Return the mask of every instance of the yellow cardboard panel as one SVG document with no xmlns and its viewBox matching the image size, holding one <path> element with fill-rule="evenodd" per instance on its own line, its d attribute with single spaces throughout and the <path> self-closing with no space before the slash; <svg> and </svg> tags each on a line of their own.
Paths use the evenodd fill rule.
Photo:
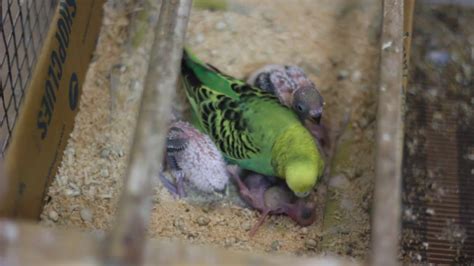
<svg viewBox="0 0 474 266">
<path fill-rule="evenodd" d="M 35 69 L 24 103 L 20 112 L 10 145 L 5 156 L 5 165 L 8 185 L 6 192 L 0 195 L 0 216 L 5 216 L 23 218 L 38 218 L 42 209 L 44 195 L 58 168 L 68 138 L 73 128 L 75 115 L 78 111 L 80 97 L 84 80 L 96 43 L 102 20 L 103 6 L 105 0 L 61 0 L 56 11 Z"/>
</svg>

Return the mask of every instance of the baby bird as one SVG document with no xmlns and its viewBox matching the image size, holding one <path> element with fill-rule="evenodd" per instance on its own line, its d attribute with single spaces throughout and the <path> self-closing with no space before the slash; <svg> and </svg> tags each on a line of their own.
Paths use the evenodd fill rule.
<svg viewBox="0 0 474 266">
<path fill-rule="evenodd" d="M 311 120 L 319 124 L 323 113 L 324 99 L 314 84 L 306 75 L 301 67 L 290 65 L 285 65 L 269 64 L 257 70 L 248 78 L 247 83 L 256 86 L 265 91 L 271 92 L 277 96 L 281 103 L 293 109 L 298 115 L 302 121 Z"/>
<path fill-rule="evenodd" d="M 277 96 L 281 103 L 295 111 L 305 126 L 320 143 L 324 147 L 329 145 L 327 132 L 325 127 L 321 124 L 321 120 L 325 103 L 323 98 L 316 86 L 307 76 L 302 68 L 292 65 L 287 65 L 269 64 L 253 72 L 246 82 L 265 91 L 271 92 Z"/>
<path fill-rule="evenodd" d="M 185 179 L 192 185 L 201 191 L 209 193 L 217 192 L 221 194 L 225 190 L 229 177 L 223 157 L 211 139 L 206 135 L 200 132 L 189 123 L 181 121 L 178 121 L 171 124 L 167 138 L 166 147 L 166 168 L 176 180 L 175 184 L 169 180 L 161 172 L 160 177 L 165 187 L 173 194 L 177 194 L 180 198 L 186 196 L 184 189 L 184 185 Z"/>
<path fill-rule="evenodd" d="M 271 177 L 267 177 L 256 173 L 252 173 L 241 179 L 234 169 L 229 168 L 230 173 L 237 185 L 241 196 L 249 205 L 262 213 L 262 215 L 258 222 L 253 227 L 250 232 L 250 236 L 254 236 L 259 227 L 263 224 L 268 215 L 273 214 L 285 214 L 301 226 L 308 226 L 314 223 L 316 218 L 315 211 L 315 203 L 306 201 L 304 198 L 299 198 L 295 197 L 291 190 L 282 182 L 278 180 L 270 181 Z"/>
</svg>

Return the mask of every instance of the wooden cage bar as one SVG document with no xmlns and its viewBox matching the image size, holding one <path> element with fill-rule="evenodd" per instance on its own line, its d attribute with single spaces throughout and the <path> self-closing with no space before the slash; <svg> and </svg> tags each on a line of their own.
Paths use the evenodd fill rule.
<svg viewBox="0 0 474 266">
<path fill-rule="evenodd" d="M 146 65 L 147 71 L 142 83 L 143 92 L 141 105 L 128 167 L 115 223 L 109 235 L 100 236 L 46 229 L 39 226 L 8 221 L 0 221 L 0 265 L 5 262 L 16 266 L 35 262 L 56 263 L 83 263 L 116 265 L 145 264 L 188 265 L 197 263 L 219 265 L 230 263 L 234 265 L 286 265 L 290 264 L 297 265 L 353 265 L 357 262 L 331 257 L 300 258 L 240 253 L 176 243 L 168 243 L 157 240 L 146 241 L 146 231 L 150 215 L 151 203 L 150 177 L 159 170 L 158 162 L 162 160 L 169 111 L 174 97 L 185 34 L 191 8 L 192 0 L 161 1 L 158 23 L 149 23 L 145 32 L 153 32 L 154 43 L 149 47 L 151 55 Z M 384 0 L 381 45 L 380 78 L 377 120 L 377 145 L 374 211 L 372 219 L 372 265 L 399 265 L 398 256 L 400 230 L 401 188 L 401 169 L 403 118 L 404 75 L 408 62 L 411 28 L 414 0 Z M 148 0 L 140 0 L 141 7 L 156 7 L 156 1 Z M 37 245 L 39 239 L 50 239 L 41 249 Z M 149 14 L 143 18 L 148 19 L 153 16 Z"/>
</svg>

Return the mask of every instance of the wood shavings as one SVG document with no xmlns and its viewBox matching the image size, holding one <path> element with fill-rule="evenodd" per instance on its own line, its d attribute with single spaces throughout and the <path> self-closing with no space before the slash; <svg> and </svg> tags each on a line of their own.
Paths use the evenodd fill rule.
<svg viewBox="0 0 474 266">
<path fill-rule="evenodd" d="M 299 65 L 320 88 L 327 103 L 327 111 L 324 120 L 336 124 L 349 106 L 355 110 L 354 121 L 373 111 L 374 87 L 377 74 L 376 61 L 378 46 L 373 41 L 370 33 L 375 22 L 377 9 L 370 0 L 359 0 L 358 9 L 346 10 L 347 14 L 342 19 L 338 15 L 347 3 L 343 0 L 324 0 L 320 1 L 304 0 L 232 0 L 236 7 L 225 11 L 193 10 L 187 36 L 188 44 L 196 55 L 229 74 L 243 79 L 254 70 L 268 63 Z M 48 193 L 51 200 L 45 206 L 42 217 L 42 224 L 82 228 L 90 230 L 108 230 L 115 214 L 116 205 L 127 162 L 127 152 L 133 131 L 140 92 L 139 81 L 127 79 L 129 73 L 141 70 L 121 64 L 130 10 L 114 10 L 107 6 L 102 30 L 94 60 L 89 70 L 74 131 L 71 135 L 60 169 Z M 368 247 L 368 212 L 361 211 L 363 202 L 367 200 L 371 185 L 360 181 L 360 176 L 369 181 L 373 170 L 370 162 L 362 165 L 360 170 L 349 168 L 352 164 L 360 162 L 373 146 L 370 138 L 374 123 L 366 124 L 367 129 L 355 129 L 354 135 L 364 147 L 362 151 L 352 156 L 362 159 L 350 159 L 348 172 L 361 173 L 347 175 L 346 183 L 337 197 L 350 193 L 354 211 L 341 214 L 339 223 L 346 225 L 354 223 L 350 234 L 334 233 L 334 238 L 341 240 L 323 248 L 321 238 L 332 233 L 322 231 L 323 212 L 318 215 L 318 220 L 314 225 L 302 229 L 287 217 L 273 216 L 269 218 L 254 237 L 250 238 L 248 232 L 260 216 L 254 211 L 243 207 L 242 201 L 227 200 L 212 202 L 205 205 L 175 199 L 156 181 L 153 211 L 149 227 L 149 236 L 156 238 L 182 240 L 198 244 L 206 244 L 256 252 L 277 252 L 283 254 L 312 255 L 322 252 L 346 254 L 346 245 L 351 241 L 351 256 L 365 257 Z M 185 117 L 190 108 L 182 103 L 184 94 L 178 90 L 177 101 L 172 113 L 176 118 Z M 60 218 L 57 223 L 50 224 L 47 214 L 54 209 Z M 341 68 L 345 70 L 344 76 L 350 78 L 338 79 L 338 72 Z M 127 91 L 116 90 L 120 84 L 128 84 Z M 233 198 L 237 198 L 234 188 L 229 192 Z M 84 209 L 88 209 L 91 213 L 85 214 Z"/>
</svg>

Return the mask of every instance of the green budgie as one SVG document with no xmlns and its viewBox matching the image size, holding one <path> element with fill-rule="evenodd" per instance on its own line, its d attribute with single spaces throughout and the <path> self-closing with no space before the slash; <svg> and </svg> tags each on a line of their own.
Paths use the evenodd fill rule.
<svg viewBox="0 0 474 266">
<path fill-rule="evenodd" d="M 242 168 L 254 171 L 261 174 L 279 177 L 285 179 L 288 186 L 298 197 L 306 197 L 315 185 L 323 173 L 324 161 L 312 136 L 302 124 L 295 113 L 280 103 L 274 95 L 223 73 L 214 67 L 200 61 L 185 48 L 181 66 L 181 80 L 192 108 L 193 124 L 203 132 L 209 135 L 229 163 L 236 164 Z"/>
</svg>

